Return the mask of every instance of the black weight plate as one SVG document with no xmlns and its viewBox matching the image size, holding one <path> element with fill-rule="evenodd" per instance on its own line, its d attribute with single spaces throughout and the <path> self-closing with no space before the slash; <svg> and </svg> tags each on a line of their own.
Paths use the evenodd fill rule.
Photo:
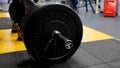
<svg viewBox="0 0 120 68">
<path fill-rule="evenodd" d="M 49 63 L 56 63 L 64 61 L 73 55 L 78 48 L 81 42 L 83 30 L 81 21 L 78 15 L 70 8 L 64 5 L 56 4 L 48 4 L 46 5 L 40 5 L 42 6 L 37 5 L 31 9 L 35 9 L 33 10 L 26 15 L 25 16 L 22 22 L 21 33 L 23 39 L 26 47 L 27 47 L 28 51 L 36 60 L 40 60 Z M 55 45 L 57 46 L 51 46 L 47 52 L 46 53 L 45 48 L 52 37 L 52 33 L 54 30 L 58 30 L 59 31 L 66 37 L 72 40 L 73 42 L 73 47 L 70 49 L 66 49 L 62 42 L 60 41 Z"/>
<path fill-rule="evenodd" d="M 14 1 L 10 4 L 9 9 L 9 13 L 11 18 L 14 22 L 19 24 L 20 26 L 20 23 L 22 20 L 25 14 L 25 9 L 24 5 L 20 2 L 18 1 L 20 0 L 15 0 L 17 1 Z"/>
</svg>

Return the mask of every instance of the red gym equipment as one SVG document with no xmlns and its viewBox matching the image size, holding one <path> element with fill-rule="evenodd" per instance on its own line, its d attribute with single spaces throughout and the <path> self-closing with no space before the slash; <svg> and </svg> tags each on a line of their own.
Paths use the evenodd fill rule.
<svg viewBox="0 0 120 68">
<path fill-rule="evenodd" d="M 104 7 L 104 11 L 103 16 L 114 17 L 117 15 L 117 4 L 118 0 L 105 0 Z"/>
</svg>

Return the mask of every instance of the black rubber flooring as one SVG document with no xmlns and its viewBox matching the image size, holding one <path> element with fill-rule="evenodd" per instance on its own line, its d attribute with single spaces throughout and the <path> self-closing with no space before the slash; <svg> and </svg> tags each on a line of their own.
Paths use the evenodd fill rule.
<svg viewBox="0 0 120 68">
<path fill-rule="evenodd" d="M 30 57 L 30 55 L 26 52 L 28 51 L 14 52 L 16 53 L 1 54 L 0 57 L 0 68 L 120 68 L 120 42 L 117 40 L 113 39 L 109 39 L 107 40 L 103 40 L 90 42 L 82 43 L 80 47 L 76 53 L 68 60 L 66 62 L 49 66 L 44 65 L 40 65 L 35 62 L 34 63 Z M 81 10 L 79 15 L 81 18 L 83 25 L 90 27 L 96 30 L 98 30 L 102 32 L 110 35 L 116 38 L 120 39 L 120 33 L 119 29 L 120 25 L 120 17 L 103 17 L 102 14 L 94 14 L 90 11 L 86 13 L 84 9 Z M 12 23 L 10 23 L 10 19 L 8 18 L 4 18 L 0 19 L 0 25 L 0 29 L 4 29 L 11 28 Z M 6 10 L 8 9 L 6 8 L 5 8 Z"/>
<path fill-rule="evenodd" d="M 79 49 L 78 50 L 70 59 L 63 63 L 53 65 L 49 66 L 37 64 L 36 62 L 33 62 L 31 58 L 30 57 L 30 56 L 27 51 L 23 51 L 14 53 L 2 54 L 0 56 L 0 68 L 120 68 L 120 42 L 114 39 L 107 39 L 109 40 L 105 40 L 90 42 L 82 43 Z"/>
</svg>

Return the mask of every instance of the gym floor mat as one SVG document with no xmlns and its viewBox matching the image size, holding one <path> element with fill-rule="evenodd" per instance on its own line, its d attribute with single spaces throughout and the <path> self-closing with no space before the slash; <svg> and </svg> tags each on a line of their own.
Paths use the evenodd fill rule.
<svg viewBox="0 0 120 68">
<path fill-rule="evenodd" d="M 120 42 L 118 40 L 112 39 L 108 39 L 106 40 L 102 40 L 90 42 L 84 42 L 82 43 L 80 48 L 78 50 L 70 59 L 63 63 L 53 65 L 45 67 L 43 67 L 47 65 L 42 66 L 44 65 L 42 65 L 38 64 L 32 60 L 30 56 L 27 52 L 26 50 L 22 51 L 16 52 L 5 54 L 1 54 L 0 57 L 0 68 L 115 68 L 120 65 L 118 65 L 120 61 L 120 45 L 119 47 Z M 114 64 L 115 63 L 117 64 Z"/>
</svg>

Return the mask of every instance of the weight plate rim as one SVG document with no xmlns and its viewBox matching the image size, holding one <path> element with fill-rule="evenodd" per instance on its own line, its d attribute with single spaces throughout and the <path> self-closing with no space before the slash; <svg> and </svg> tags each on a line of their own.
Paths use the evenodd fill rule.
<svg viewBox="0 0 120 68">
<path fill-rule="evenodd" d="M 82 32 L 83 33 L 82 29 L 83 31 L 82 27 L 83 26 L 79 27 L 81 30 L 79 33 Z M 81 40 L 77 40 L 81 42 L 82 38 L 81 37 L 83 36 L 80 36 Z M 81 20 L 78 20 L 80 21 L 80 25 L 81 23 L 82 25 Z M 77 16 L 78 18 L 78 15 L 74 15 Z M 47 6 L 48 6 L 48 5 L 47 4 Z M 83 35 L 83 34 L 82 33 L 82 35 Z"/>
</svg>

